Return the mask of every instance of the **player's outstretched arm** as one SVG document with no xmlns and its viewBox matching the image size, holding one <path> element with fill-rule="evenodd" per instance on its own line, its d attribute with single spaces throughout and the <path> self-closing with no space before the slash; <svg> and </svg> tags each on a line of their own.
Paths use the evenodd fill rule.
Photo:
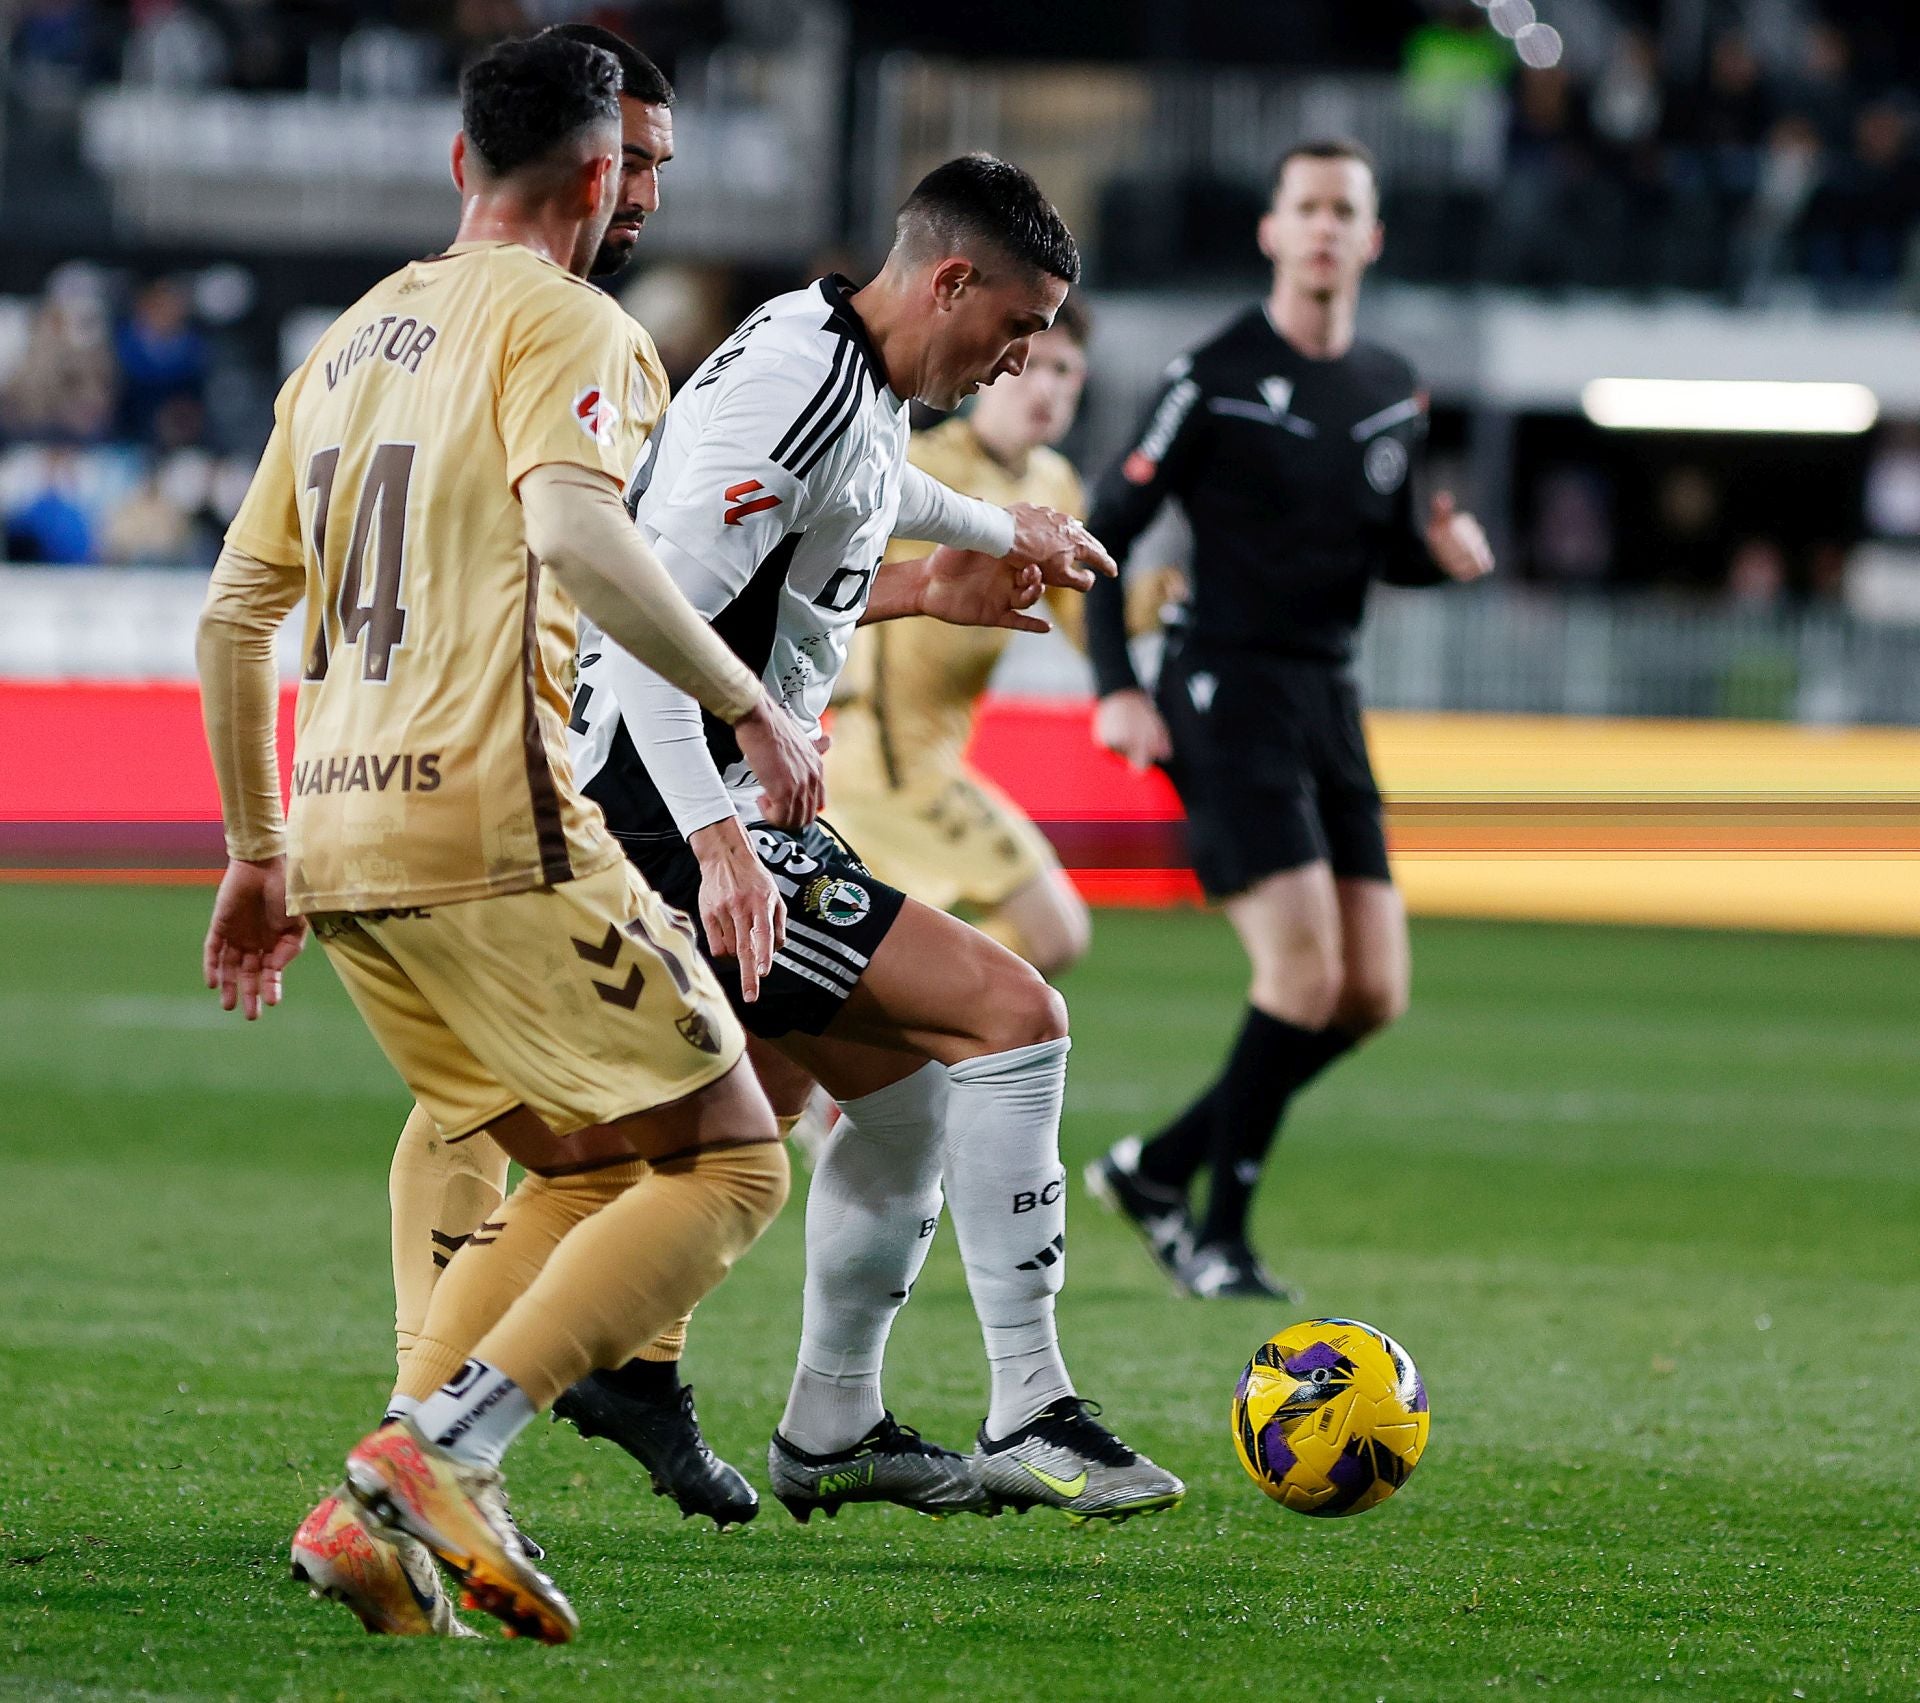
<svg viewBox="0 0 1920 1703">
<path fill-rule="evenodd" d="M 278 681 L 273 642 L 277 628 L 300 594 L 304 576 L 299 566 L 267 563 L 228 545 L 218 558 L 197 632 L 196 653 L 207 739 L 220 794 L 229 860 L 203 948 L 203 973 L 208 987 L 219 992 L 223 1010 L 239 1009 L 249 1021 L 281 999 L 283 970 L 305 943 L 306 924 L 286 911 L 285 837 L 277 758 Z"/>
<path fill-rule="evenodd" d="M 1041 599 L 1045 584 L 1041 568 L 1032 565 L 1016 566 L 998 557 L 940 546 L 928 556 L 884 564 L 877 574 L 859 624 L 865 625 L 906 616 L 924 615 L 955 625 L 1007 628 L 1018 631 L 1046 632 L 1052 629 L 1046 619 L 1026 613 Z"/>
</svg>

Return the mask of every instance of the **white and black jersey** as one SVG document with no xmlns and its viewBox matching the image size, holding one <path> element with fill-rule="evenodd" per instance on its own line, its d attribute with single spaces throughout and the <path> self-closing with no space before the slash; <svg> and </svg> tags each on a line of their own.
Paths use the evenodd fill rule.
<svg viewBox="0 0 1920 1703">
<path fill-rule="evenodd" d="M 895 393 L 842 278 L 828 278 L 759 307 L 697 371 L 666 412 L 652 461 L 632 493 L 637 522 L 681 590 L 809 733 L 817 730 L 890 537 L 896 532 L 997 554 L 1012 547 L 1012 520 L 1003 511 L 950 491 L 907 463 L 908 403 Z M 580 677 L 571 725 L 575 774 L 621 835 L 688 833 L 733 811 L 755 818 L 760 785 L 742 760 L 733 732 L 583 623 Z"/>
</svg>

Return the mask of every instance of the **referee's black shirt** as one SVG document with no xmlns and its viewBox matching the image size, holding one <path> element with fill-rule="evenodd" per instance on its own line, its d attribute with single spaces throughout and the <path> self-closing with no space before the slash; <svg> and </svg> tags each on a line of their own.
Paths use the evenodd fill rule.
<svg viewBox="0 0 1920 1703">
<path fill-rule="evenodd" d="M 1380 346 L 1359 341 L 1339 359 L 1308 359 L 1276 332 L 1264 305 L 1256 305 L 1171 369 L 1130 450 L 1099 484 L 1089 528 L 1121 562 L 1169 496 L 1182 502 L 1192 534 L 1190 636 L 1197 644 L 1342 665 L 1349 659 L 1370 583 L 1433 584 L 1443 578 L 1413 517 L 1412 476 L 1427 422 L 1426 400 L 1407 361 Z M 1139 685 L 1126 644 L 1124 596 L 1118 580 L 1099 580 L 1086 596 L 1089 649 L 1100 695 Z"/>
</svg>

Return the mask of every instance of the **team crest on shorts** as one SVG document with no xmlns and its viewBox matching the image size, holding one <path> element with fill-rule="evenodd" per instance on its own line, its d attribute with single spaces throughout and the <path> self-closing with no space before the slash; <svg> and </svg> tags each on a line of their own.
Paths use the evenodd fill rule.
<svg viewBox="0 0 1920 1703">
<path fill-rule="evenodd" d="M 711 1023 L 703 1012 L 694 1009 L 676 1021 L 676 1026 L 686 1041 L 700 1051 L 716 1056 L 721 1050 L 720 1043 Z"/>
<path fill-rule="evenodd" d="M 804 890 L 802 905 L 823 922 L 838 928 L 850 928 L 867 916 L 871 908 L 871 898 L 862 886 L 847 880 L 822 875 Z"/>
</svg>

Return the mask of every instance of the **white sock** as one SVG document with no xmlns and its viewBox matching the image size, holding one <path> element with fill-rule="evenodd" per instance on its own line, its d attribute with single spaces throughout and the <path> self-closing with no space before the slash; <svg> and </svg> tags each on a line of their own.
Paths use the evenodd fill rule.
<svg viewBox="0 0 1920 1703">
<path fill-rule="evenodd" d="M 383 1423 L 413 1416 L 421 1405 L 419 1399 L 404 1395 L 396 1391 L 390 1395 L 383 1416 Z"/>
<path fill-rule="evenodd" d="M 536 1416 L 536 1410 L 519 1386 L 496 1367 L 470 1358 L 453 1378 L 419 1403 L 411 1418 L 420 1433 L 465 1463 L 496 1468 L 509 1444 Z"/>
<path fill-rule="evenodd" d="M 1018 1429 L 1049 1403 L 1074 1392 L 1058 1347 L 1053 1301 L 1064 1280 L 1065 1174 L 1059 1158 L 1058 1139 L 1069 1041 L 1065 1038 L 963 1061 L 950 1068 L 946 1189 L 966 1274 L 992 1373 L 987 1435 L 997 1440 Z"/>
<path fill-rule="evenodd" d="M 947 1072 L 932 1062 L 897 1084 L 843 1104 L 812 1175 L 806 1210 L 806 1274 L 798 1365 L 779 1432 L 808 1454 L 827 1454 L 859 1442 L 883 1416 L 880 1375 L 889 1329 L 925 1263 L 941 1210 L 940 1178 L 946 1122 Z"/>
</svg>

